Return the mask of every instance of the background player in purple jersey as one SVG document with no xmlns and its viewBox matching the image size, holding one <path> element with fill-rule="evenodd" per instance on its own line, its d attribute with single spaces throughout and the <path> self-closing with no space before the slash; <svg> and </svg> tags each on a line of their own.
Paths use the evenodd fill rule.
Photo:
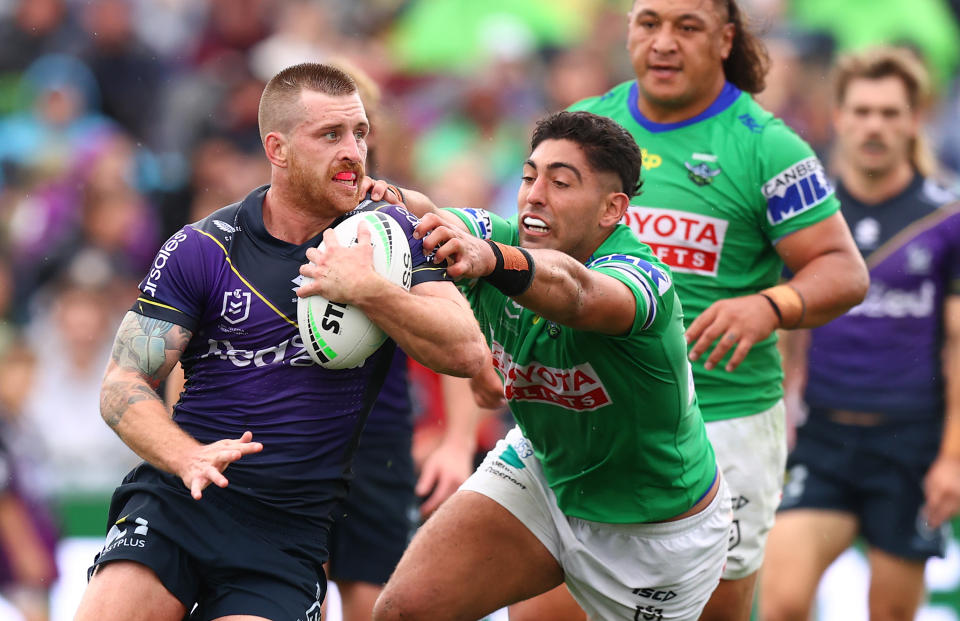
<svg viewBox="0 0 960 621">
<path fill-rule="evenodd" d="M 835 84 L 838 185 L 842 209 L 870 269 L 871 285 L 865 301 L 828 325 L 791 336 L 790 350 L 800 359 L 788 360 L 787 390 L 804 397 L 809 409 L 807 422 L 797 430 L 797 443 L 790 456 L 782 506 L 769 539 L 761 593 L 762 618 L 774 621 L 808 619 L 818 582 L 826 569 L 859 535 L 866 540 L 871 574 L 869 606 L 871 619 L 912 620 L 923 595 L 925 559 L 944 555 L 944 523 L 960 509 L 960 206 L 932 182 L 919 129 L 928 92 L 926 72 L 911 51 L 877 48 L 839 60 Z"/>
<path fill-rule="evenodd" d="M 140 288 L 141 295 L 121 324 L 101 390 L 103 419 L 146 461 L 129 474 L 115 494 L 110 508 L 108 540 L 91 569 L 91 580 L 75 617 L 79 620 L 123 620 L 238 619 L 317 618 L 325 589 L 326 537 L 333 509 L 346 493 L 352 455 L 365 419 L 391 359 L 394 342 L 419 361 L 439 371 L 464 376 L 475 375 L 490 358 L 469 307 L 439 266 L 427 262 L 412 230 L 418 220 L 401 207 L 359 199 L 369 125 L 353 79 L 337 68 L 309 63 L 289 67 L 272 78 L 263 91 L 259 114 L 261 136 L 271 168 L 271 184 L 177 232 L 161 249 Z M 297 296 L 315 294 L 358 306 L 393 338 L 356 369 L 334 371 L 315 366 L 306 354 L 295 321 Z M 390 285 L 373 270 L 368 230 L 360 230 L 358 246 L 343 248 L 328 231 L 345 213 L 375 209 L 399 220 L 412 246 L 413 274 L 411 291 Z M 186 387 L 171 419 L 155 389 L 179 359 L 185 371 Z M 301 288 L 300 272 L 316 280 Z M 322 237 L 327 242 L 324 254 L 315 249 Z"/>
</svg>

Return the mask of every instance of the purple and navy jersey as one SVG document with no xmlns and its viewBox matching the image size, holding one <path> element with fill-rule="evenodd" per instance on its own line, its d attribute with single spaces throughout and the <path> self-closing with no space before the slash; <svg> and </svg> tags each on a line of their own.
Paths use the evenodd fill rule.
<svg viewBox="0 0 960 621">
<path fill-rule="evenodd" d="M 194 333 L 181 358 L 187 380 L 184 391 L 174 410 L 174 420 L 188 433 L 203 443 L 238 437 L 247 429 L 265 446 L 262 452 L 247 456 L 227 468 L 231 488 L 289 509 L 312 511 L 344 495 L 352 457 L 363 425 L 393 358 L 394 344 L 390 339 L 359 368 L 331 371 L 315 364 L 306 352 L 298 331 L 295 290 L 300 284 L 299 266 L 307 262 L 306 249 L 319 245 L 322 234 L 298 246 L 274 238 L 266 231 L 261 214 L 267 185 L 251 192 L 243 201 L 221 209 L 201 221 L 184 227 L 162 246 L 147 277 L 140 284 L 141 295 L 133 306 L 134 312 L 183 326 Z M 421 242 L 411 235 L 418 219 L 400 206 L 365 200 L 353 211 L 380 211 L 394 217 L 403 227 L 412 251 L 412 284 L 447 279 L 444 269 L 425 260 Z"/>
<path fill-rule="evenodd" d="M 945 296 L 960 295 L 960 203 L 945 204 L 956 197 L 918 175 L 903 193 L 878 205 L 866 205 L 856 200 L 839 184 L 837 190 L 843 214 L 870 270 L 870 288 L 864 301 L 841 317 L 813 330 L 808 362 L 809 372 L 806 399 L 811 407 L 881 413 L 896 421 L 940 420 L 944 410 L 944 381 L 941 360 L 943 341 L 943 312 Z"/>
<path fill-rule="evenodd" d="M 363 432 L 365 436 L 376 435 L 381 437 L 402 435 L 411 436 L 413 432 L 413 404 L 410 392 L 408 366 L 408 357 L 400 348 L 396 348 L 382 387 L 370 412 Z"/>
</svg>

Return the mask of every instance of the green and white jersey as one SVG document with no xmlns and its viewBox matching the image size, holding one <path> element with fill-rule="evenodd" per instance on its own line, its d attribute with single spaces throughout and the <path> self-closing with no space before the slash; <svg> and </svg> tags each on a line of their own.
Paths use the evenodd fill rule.
<svg viewBox="0 0 960 621">
<path fill-rule="evenodd" d="M 685 345 L 680 307 L 667 270 L 625 225 L 619 225 L 585 265 L 625 283 L 635 295 L 637 311 L 630 333 L 619 336 L 576 330 L 541 318 L 480 279 L 466 293 L 493 353 L 494 362 L 504 382 L 508 405 L 539 461 L 565 515 L 606 523 L 636 523 L 664 520 L 686 511 L 708 490 L 716 474 L 715 459 L 696 400 Z M 519 243 L 516 217 L 506 220 L 481 209 L 453 210 L 477 236 L 513 245 Z"/>
<path fill-rule="evenodd" d="M 774 246 L 781 238 L 827 218 L 840 207 L 822 165 L 809 146 L 786 125 L 754 102 L 752 98 L 729 83 L 706 111 L 687 121 L 665 124 L 648 121 L 637 108 L 637 83 L 633 81 L 621 84 L 603 95 L 571 105 L 571 110 L 585 110 L 613 118 L 633 134 L 643 154 L 643 193 L 633 200 L 624 221 L 673 272 L 687 325 L 716 300 L 750 294 L 777 283 L 783 266 Z M 696 391 L 707 422 L 754 414 L 770 408 L 782 395 L 782 373 L 775 334 L 754 346 L 745 360 L 733 373 L 723 370 L 725 361 L 709 372 L 704 368 L 705 354 L 694 365 Z"/>
</svg>

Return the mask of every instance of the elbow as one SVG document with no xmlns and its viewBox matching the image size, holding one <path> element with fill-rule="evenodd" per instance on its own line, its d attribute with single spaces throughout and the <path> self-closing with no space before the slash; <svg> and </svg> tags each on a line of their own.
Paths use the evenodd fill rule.
<svg viewBox="0 0 960 621">
<path fill-rule="evenodd" d="M 449 350 L 449 355 L 444 369 L 436 369 L 442 373 L 458 377 L 470 378 L 480 374 L 489 363 L 490 355 L 489 350 L 478 331 L 476 338 L 464 341 Z"/>
<path fill-rule="evenodd" d="M 866 298 L 870 283 L 869 272 L 862 258 L 857 255 L 857 261 L 855 269 L 851 270 L 851 275 L 849 279 L 848 290 L 849 291 L 848 308 L 858 305 Z"/>
</svg>

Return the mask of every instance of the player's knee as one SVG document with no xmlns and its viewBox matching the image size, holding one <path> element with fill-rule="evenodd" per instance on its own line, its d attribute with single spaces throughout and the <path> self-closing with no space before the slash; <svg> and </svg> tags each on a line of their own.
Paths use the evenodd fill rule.
<svg viewBox="0 0 960 621">
<path fill-rule="evenodd" d="M 375 602 L 372 621 L 408 621 L 427 620 L 431 617 L 428 603 L 425 598 L 419 598 L 414 595 L 402 593 L 392 589 L 388 585 Z"/>
<path fill-rule="evenodd" d="M 917 607 L 916 603 L 911 601 L 895 600 L 888 598 L 872 598 L 870 605 L 870 617 L 872 621 L 911 621 L 914 619 Z"/>
<path fill-rule="evenodd" d="M 783 591 L 766 589 L 762 593 L 760 599 L 760 613 L 761 621 L 807 621 L 810 617 L 812 602 L 808 601 L 799 594 L 788 589 Z"/>
</svg>

